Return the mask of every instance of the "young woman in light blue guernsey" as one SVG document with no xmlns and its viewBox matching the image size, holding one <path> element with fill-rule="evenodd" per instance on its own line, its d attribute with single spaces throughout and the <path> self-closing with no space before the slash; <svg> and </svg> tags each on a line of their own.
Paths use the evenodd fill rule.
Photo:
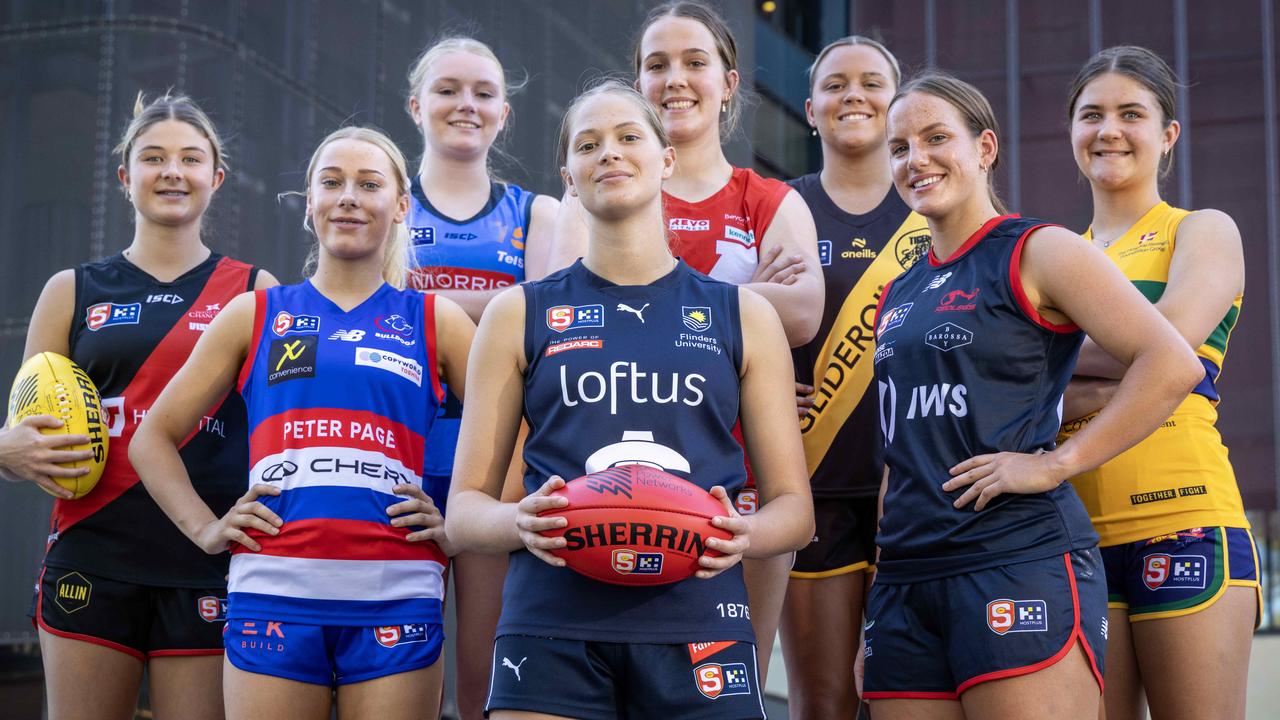
<svg viewBox="0 0 1280 720">
<path fill-rule="evenodd" d="M 495 179 L 490 170 L 490 150 L 509 119 L 508 86 L 503 67 L 489 46 L 469 37 L 449 37 L 431 44 L 410 69 L 407 109 L 423 138 L 423 154 L 417 173 L 411 178 L 409 224 L 411 247 L 410 287 L 450 298 L 478 322 L 488 302 L 505 287 L 541 277 L 552 225 L 559 201 Z M 457 690 L 459 710 L 465 718 L 479 717 L 488 683 L 488 662 L 500 604 L 499 590 L 506 567 L 506 555 L 464 555 L 453 560 L 458 615 L 457 650 Z M 456 395 L 449 391 L 426 444 L 426 482 L 435 497 L 447 492 L 462 409 Z"/>
</svg>

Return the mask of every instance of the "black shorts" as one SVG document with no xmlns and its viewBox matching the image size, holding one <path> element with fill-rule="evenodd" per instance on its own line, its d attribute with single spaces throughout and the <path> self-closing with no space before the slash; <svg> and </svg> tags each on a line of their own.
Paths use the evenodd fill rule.
<svg viewBox="0 0 1280 720">
<path fill-rule="evenodd" d="M 225 586 L 201 589 L 146 586 L 112 580 L 86 572 L 48 567 L 41 569 L 31 614 L 38 627 L 50 634 L 105 646 L 144 660 L 150 657 L 222 654 L 227 595 Z"/>
<path fill-rule="evenodd" d="M 684 644 L 657 644 L 580 641 L 505 634 L 495 641 L 490 690 L 485 713 L 500 709 L 547 713 L 586 720 L 637 720 L 655 718 L 666 720 L 753 720 L 765 718 L 753 644 L 745 642 L 715 642 Z"/>
<path fill-rule="evenodd" d="M 814 498 L 816 527 L 813 539 L 808 545 L 797 553 L 790 577 L 814 579 L 873 569 L 877 518 L 877 497 L 861 498 Z"/>
</svg>

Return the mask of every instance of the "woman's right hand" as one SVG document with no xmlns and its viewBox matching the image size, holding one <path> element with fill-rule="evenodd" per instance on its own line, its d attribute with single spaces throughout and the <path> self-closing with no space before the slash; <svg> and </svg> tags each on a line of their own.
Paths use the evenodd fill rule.
<svg viewBox="0 0 1280 720">
<path fill-rule="evenodd" d="M 30 481 L 58 497 L 68 499 L 74 494 L 55 482 L 54 478 L 75 478 L 86 474 L 91 470 L 87 467 L 71 468 L 57 464 L 92 459 L 93 453 L 89 450 L 65 450 L 60 448 L 89 444 L 90 438 L 84 435 L 44 434 L 39 428 L 55 429 L 64 426 L 62 421 L 50 415 L 34 415 L 26 418 L 9 428 L 0 431 L 0 476 L 11 481 Z"/>
<path fill-rule="evenodd" d="M 795 383 L 796 400 L 798 416 L 802 420 L 814 405 L 816 387 L 798 382 Z"/>
<path fill-rule="evenodd" d="M 198 532 L 194 540 L 207 554 L 217 554 L 228 549 L 232 542 L 236 542 L 255 552 L 261 550 L 261 546 L 246 533 L 243 528 L 252 528 L 268 535 L 277 535 L 282 524 L 280 517 L 256 499 L 263 496 L 278 496 L 281 492 L 280 487 L 259 483 L 252 486 L 223 517 L 211 522 Z"/>
<path fill-rule="evenodd" d="M 787 285 L 793 284 L 806 268 L 803 256 L 798 254 L 783 254 L 781 245 L 776 245 L 768 250 L 759 259 L 757 267 L 749 283 L 775 283 Z"/>
<path fill-rule="evenodd" d="M 541 534 L 542 531 L 567 527 L 567 519 L 560 516 L 540 516 L 539 513 L 549 510 L 564 508 L 568 505 L 568 499 L 561 496 L 552 497 L 550 493 L 565 486 L 565 482 L 560 476 L 553 476 L 538 489 L 518 502 L 517 507 L 516 523 L 520 538 L 525 546 L 534 556 L 555 567 L 565 567 L 565 560 L 552 554 L 551 550 L 566 547 L 567 541 L 562 537 L 547 537 Z"/>
</svg>

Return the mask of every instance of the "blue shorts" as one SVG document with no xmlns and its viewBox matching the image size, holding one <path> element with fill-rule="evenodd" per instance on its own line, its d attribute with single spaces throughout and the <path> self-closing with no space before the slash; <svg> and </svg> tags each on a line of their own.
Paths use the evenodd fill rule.
<svg viewBox="0 0 1280 720">
<path fill-rule="evenodd" d="M 620 643 L 568 640 L 505 634 L 495 641 L 490 692 L 485 713 L 500 709 L 547 713 L 586 720 L 615 720 L 659 718 L 666 720 L 736 719 L 755 720 L 765 717 L 759 686 L 754 644 L 743 642 L 676 644 Z"/>
<path fill-rule="evenodd" d="M 1259 621 L 1261 609 L 1261 594 L 1256 546 L 1251 531 L 1227 526 L 1189 529 L 1141 541 L 1102 548 L 1109 598 L 1109 607 L 1128 610 L 1130 622 L 1188 615 L 1209 607 L 1221 597 L 1229 586 L 1254 587 L 1259 595 Z"/>
<path fill-rule="evenodd" d="M 977 683 L 1032 673 L 1054 664 L 1081 642 L 1101 688 L 1107 629 L 1107 610 L 1102 564 L 1096 547 L 1053 557 L 908 584 L 873 583 L 865 617 L 865 699 L 955 699 Z"/>
<path fill-rule="evenodd" d="M 428 667 L 434 664 L 440 656 L 444 634 L 442 624 L 430 623 L 374 627 L 323 626 L 270 621 L 233 619 L 226 622 L 224 645 L 227 659 L 237 668 L 244 671 L 330 687 L 360 682 Z"/>
</svg>

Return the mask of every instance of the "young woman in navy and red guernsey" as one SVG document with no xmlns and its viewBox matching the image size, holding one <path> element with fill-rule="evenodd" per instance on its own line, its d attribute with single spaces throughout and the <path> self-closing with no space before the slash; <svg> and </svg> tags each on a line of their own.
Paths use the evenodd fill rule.
<svg viewBox="0 0 1280 720">
<path fill-rule="evenodd" d="M 826 45 L 809 70 L 811 91 L 805 112 L 823 147 L 822 171 L 789 181 L 811 209 L 817 229 L 826 300 L 817 337 L 793 351 L 800 398 L 800 422 L 818 529 L 812 542 L 797 554 L 787 592 L 780 629 L 788 681 L 788 711 L 793 719 L 854 717 L 859 699 L 852 679 L 860 641 L 865 593 L 874 568 L 877 497 L 883 470 L 883 444 L 877 429 L 877 395 L 873 381 L 874 313 L 883 287 L 927 252 L 930 236 L 925 219 L 909 208 L 893 186 L 886 140 L 886 111 L 901 78 L 897 60 L 881 43 L 854 35 Z"/>
<path fill-rule="evenodd" d="M 1067 479 L 1120 453 L 1154 429 L 1203 375 L 1203 369 L 1175 331 L 1099 251 L 1066 229 L 1004 213 L 990 180 L 998 158 L 996 123 L 989 104 L 976 88 L 946 75 L 930 74 L 905 84 L 889 107 L 888 142 L 895 186 L 910 207 L 928 219 L 933 248 L 885 290 L 877 316 L 875 371 L 886 459 L 877 569 L 866 612 L 864 693 L 877 718 L 1019 718 L 1036 706 L 1038 718 L 1093 718 L 1099 711 L 1106 626 L 1106 592 L 1095 532 Z M 1128 367 L 1111 404 L 1070 443 L 1055 448 L 1061 402 L 1084 332 Z"/>
<path fill-rule="evenodd" d="M 421 163 L 411 182 L 408 224 L 411 236 L 410 287 L 452 299 L 477 323 L 489 301 L 505 288 L 543 275 L 550 232 L 560 202 L 492 178 L 489 166 L 490 151 L 510 116 L 509 88 L 502 65 L 487 44 L 465 36 L 439 40 L 424 51 L 410 71 L 408 111 L 421 132 L 424 148 Z M 457 593 L 457 702 L 463 718 L 480 717 L 488 686 L 490 653 L 500 606 L 500 589 L 507 562 L 505 555 L 463 554 L 453 559 L 452 572 Z M 446 400 L 427 439 L 427 458 L 424 481 L 433 494 L 447 495 L 463 406 L 446 385 Z M 517 476 L 511 490 L 520 489 Z"/>
<path fill-rule="evenodd" d="M 709 279 L 672 257 L 665 243 L 661 188 L 676 162 L 654 108 L 631 88 L 609 81 L 577 98 L 565 115 L 559 145 L 565 182 L 588 216 L 589 245 L 585 259 L 540 281 L 497 297 L 477 335 L 447 527 L 451 538 L 466 549 L 512 553 L 493 661 L 493 685 L 487 709 L 491 718 L 763 717 L 753 634 L 739 560 L 788 553 L 806 542 L 812 531 L 812 513 L 794 418 L 793 382 L 782 328 L 768 303 L 751 291 Z M 578 574 L 548 551 L 566 546 L 564 539 L 543 537 L 539 531 L 565 526 L 563 517 L 538 513 L 565 507 L 565 499 L 548 497 L 569 478 L 627 462 L 654 464 L 710 490 L 725 506 L 714 524 L 733 533 L 733 540 L 707 542 L 723 556 L 702 558 L 696 576 L 668 586 L 644 587 L 609 585 Z M 739 417 L 765 502 L 757 514 L 741 517 L 728 499 L 745 481 L 742 447 L 730 432 Z M 531 430 L 524 448 L 526 497 L 517 503 L 498 500 L 523 412 Z M 708 661 L 735 670 L 731 692 L 699 686 L 694 669 Z M 574 307 L 571 324 L 549 322 L 549 309 Z M 600 377 L 605 392 L 585 391 Z M 611 383 L 620 368 L 630 378 Z"/>
<path fill-rule="evenodd" d="M 318 241 L 304 283 L 238 297 L 226 307 L 144 420 L 130 454 L 152 495 L 178 527 L 206 553 L 232 548 L 224 684 L 228 718 L 328 718 L 335 693 L 340 716 L 432 719 L 437 715 L 442 677 L 441 663 L 443 573 L 448 549 L 437 504 L 422 488 L 425 440 L 443 397 L 442 378 L 460 388 L 474 324 L 448 299 L 404 289 L 409 182 L 403 157 L 384 134 L 355 126 L 332 133 L 318 147 L 307 170 L 307 225 Z M 245 398 L 249 421 L 250 474 L 242 482 L 249 490 L 220 518 L 192 490 L 175 448 L 208 400 L 234 389 Z"/>
<path fill-rule="evenodd" d="M 197 105 L 184 96 L 166 95 L 147 103 L 140 94 L 120 146 L 119 182 L 134 211 L 135 235 L 127 248 L 104 259 L 59 272 L 48 281 L 33 312 L 23 357 L 49 350 L 69 357 L 87 372 L 102 395 L 111 448 L 101 480 L 90 494 L 76 501 L 38 472 L 15 473 L 55 493 L 49 540 L 39 579 L 33 614 L 39 628 L 50 718 L 133 717 L 145 666 L 152 711 L 157 718 L 222 718 L 221 637 L 225 615 L 227 555 L 205 555 L 185 542 L 148 495 L 127 458 L 138 423 L 217 314 L 239 293 L 276 284 L 269 273 L 211 251 L 201 238 L 204 215 L 227 172 L 226 157 L 214 126 Z M 224 512 L 240 493 L 235 478 L 247 469 L 245 407 L 238 397 L 210 396 L 181 429 L 187 441 L 175 463 L 189 468 L 196 490 L 204 501 Z M 10 430 L 17 433 L 39 425 L 35 417 Z"/>
<path fill-rule="evenodd" d="M 1242 301 L 1245 273 L 1240 233 L 1231 218 L 1218 210 L 1186 211 L 1161 200 L 1159 184 L 1181 130 L 1175 116 L 1176 78 L 1164 60 L 1144 47 L 1120 46 L 1100 52 L 1080 69 L 1068 100 L 1072 145 L 1078 167 L 1090 183 L 1094 212 L 1086 234 L 1175 328 L 1200 359 L 1205 371 L 1199 385 L 1147 439 L 1099 468 L 1071 479 L 1099 533 L 1110 598 L 1106 716 L 1114 720 L 1145 718 L 1147 707 L 1155 720 L 1179 717 L 1244 718 L 1251 638 L 1260 608 L 1257 554 L 1227 451 L 1215 426 L 1219 396 L 1215 384 Z M 1073 434 L 1095 421 L 1095 411 L 1106 405 L 1126 367 L 1086 339 L 1066 396 L 1064 434 Z"/>
<path fill-rule="evenodd" d="M 672 252 L 695 269 L 719 280 L 748 287 L 768 300 L 781 319 L 790 346 L 808 344 L 817 331 L 823 289 L 812 217 L 803 199 L 784 183 L 762 177 L 750 169 L 731 166 L 724 153 L 723 140 L 733 134 L 744 105 L 738 67 L 737 44 L 729 28 L 713 9 L 695 2 L 674 2 L 654 9 L 641 27 L 635 53 L 637 87 L 657 109 L 677 155 L 675 170 L 662 188 Z M 743 564 L 751 600 L 752 620 L 762 657 L 769 658 L 777 631 L 791 563 L 789 555 L 748 561 Z M 759 504 L 750 468 L 747 489 L 737 497 L 739 512 L 752 513 Z"/>
</svg>

